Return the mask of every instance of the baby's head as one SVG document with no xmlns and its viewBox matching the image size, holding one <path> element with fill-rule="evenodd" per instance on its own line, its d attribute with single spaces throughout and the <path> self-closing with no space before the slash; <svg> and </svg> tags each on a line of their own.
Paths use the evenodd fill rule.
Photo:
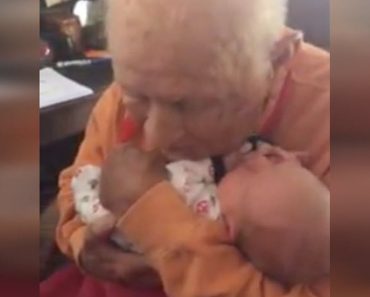
<svg viewBox="0 0 370 297">
<path fill-rule="evenodd" d="M 262 271 L 286 283 L 308 282 L 318 277 L 329 272 L 330 216 L 329 192 L 314 175 L 304 168 L 294 154 L 288 153 L 279 149 L 275 149 L 266 153 L 254 152 L 248 155 L 243 164 L 225 177 L 220 186 L 219 193 L 222 212 L 229 227 L 231 234 L 241 249 L 250 259 L 253 264 Z"/>
</svg>

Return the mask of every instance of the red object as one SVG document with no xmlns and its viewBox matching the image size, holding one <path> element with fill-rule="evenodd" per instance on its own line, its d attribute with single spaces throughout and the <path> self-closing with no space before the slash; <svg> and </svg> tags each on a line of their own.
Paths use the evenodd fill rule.
<svg viewBox="0 0 370 297">
<path fill-rule="evenodd" d="M 118 284 L 97 280 L 81 273 L 75 265 L 71 264 L 59 270 L 46 280 L 40 283 L 40 297 L 166 297 L 165 293 L 160 289 L 130 289 Z"/>
<path fill-rule="evenodd" d="M 139 132 L 139 128 L 137 124 L 133 118 L 129 115 L 125 115 L 121 123 L 121 129 L 119 137 L 119 141 L 122 142 L 126 142 L 133 139 L 137 134 Z"/>
<path fill-rule="evenodd" d="M 208 214 L 209 210 L 209 205 L 208 201 L 202 200 L 197 203 L 195 207 L 197 215 L 198 214 Z"/>
<path fill-rule="evenodd" d="M 5 277 L 1 276 L 0 279 L 0 291 L 1 296 L 12 297 L 35 297 L 39 296 L 38 283 L 36 279 L 28 279 L 13 277 Z"/>
<path fill-rule="evenodd" d="M 291 72 L 289 72 L 286 76 L 285 80 L 278 98 L 273 109 L 271 113 L 264 122 L 259 132 L 260 135 L 267 137 L 269 137 L 273 130 L 276 126 L 282 115 L 283 110 L 286 105 L 288 100 L 289 82 L 291 78 Z"/>
</svg>

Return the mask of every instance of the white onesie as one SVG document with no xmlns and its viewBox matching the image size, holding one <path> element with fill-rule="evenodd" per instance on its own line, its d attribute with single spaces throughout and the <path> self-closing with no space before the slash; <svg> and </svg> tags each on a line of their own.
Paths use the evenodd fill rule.
<svg viewBox="0 0 370 297">
<path fill-rule="evenodd" d="M 214 220 L 218 219 L 221 214 L 220 206 L 217 195 L 217 187 L 214 178 L 214 168 L 211 159 L 205 159 L 198 161 L 193 161 L 185 160 L 177 161 L 167 164 L 166 167 L 169 173 L 169 180 L 174 187 L 181 195 L 186 203 L 194 212 L 198 214 Z M 99 185 L 101 170 L 98 166 L 90 165 L 86 165 L 79 168 L 73 178 L 71 183 L 76 211 L 84 223 L 88 224 L 101 217 L 109 213 L 100 203 L 99 194 Z M 132 246 L 122 238 L 121 238 L 114 233 L 112 239 L 120 246 L 124 249 L 132 251 Z M 246 143 L 238 152 L 245 153 L 249 152 L 252 148 L 250 143 Z"/>
<path fill-rule="evenodd" d="M 171 163 L 166 166 L 169 173 L 170 182 L 181 195 L 186 203 L 194 212 L 215 220 L 220 216 L 220 206 L 217 198 L 216 187 L 213 176 L 213 167 L 210 159 L 206 159 L 201 161 L 179 161 Z M 99 185 L 101 170 L 98 166 L 90 165 L 86 165 L 79 168 L 73 178 L 71 183 L 76 211 L 84 223 L 88 224 L 101 217 L 109 213 L 100 203 L 99 194 Z M 130 252 L 137 252 L 133 246 L 123 238 L 116 233 L 112 233 L 112 240 L 125 251 Z"/>
<path fill-rule="evenodd" d="M 217 219 L 220 214 L 220 210 L 216 190 L 216 186 L 213 176 L 213 167 L 209 158 L 201 161 L 178 161 L 170 163 L 166 166 L 169 173 L 169 178 L 171 183 L 182 196 L 187 205 L 192 208 L 194 212 L 208 217 L 212 219 Z M 80 216 L 81 220 L 88 224 L 109 212 L 100 204 L 99 195 L 99 183 L 101 170 L 98 166 L 90 165 L 86 165 L 79 168 L 72 180 L 72 188 L 74 196 L 75 209 Z"/>
</svg>

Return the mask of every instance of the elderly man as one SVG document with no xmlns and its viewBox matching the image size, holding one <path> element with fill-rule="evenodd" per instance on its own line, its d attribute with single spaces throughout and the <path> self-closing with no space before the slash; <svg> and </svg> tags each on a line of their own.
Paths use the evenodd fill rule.
<svg viewBox="0 0 370 297">
<path fill-rule="evenodd" d="M 260 134 L 288 150 L 308 151 L 310 157 L 308 168 L 328 185 L 330 161 L 329 148 L 329 100 L 330 96 L 329 54 L 304 42 L 300 33 L 284 27 L 286 7 L 286 0 L 206 0 L 202 1 L 158 0 L 109 0 L 107 24 L 109 44 L 114 64 L 115 81 L 99 101 L 92 113 L 86 131 L 85 137 L 73 166 L 62 173 L 60 180 L 61 190 L 59 194 L 60 219 L 57 231 L 57 241 L 62 252 L 74 259 L 83 271 L 101 280 L 93 280 L 86 275 L 92 291 L 101 296 L 138 296 L 136 291 L 129 291 L 126 287 L 152 287 L 157 282 L 156 275 L 147 265 L 147 258 L 138 255 L 124 253 L 109 244 L 106 236 L 113 223 L 106 220 L 86 227 L 75 213 L 70 186 L 71 178 L 76 168 L 87 163 L 102 165 L 111 172 L 109 185 L 112 189 L 136 184 L 130 195 L 139 200 L 132 208 L 129 201 L 111 206 L 118 218 L 130 208 L 129 215 L 120 220 L 120 227 L 151 255 L 162 246 L 185 245 L 185 251 L 198 247 L 206 247 L 209 253 L 196 253 L 190 262 L 172 275 L 177 279 L 176 286 L 171 285 L 172 278 L 164 273 L 176 261 L 157 252 L 156 261 L 150 256 L 150 264 L 160 272 L 165 288 L 171 296 L 274 296 L 329 296 L 326 280 L 314 286 L 296 286 L 286 292 L 282 286 L 265 278 L 241 257 L 237 248 L 229 246 L 225 249 L 223 233 L 213 225 L 206 225 L 183 242 L 170 238 L 177 229 L 179 219 L 191 219 L 183 216 L 182 206 L 177 203 L 173 190 L 154 175 L 139 170 L 141 177 L 131 173 L 140 164 L 139 169 L 147 168 L 151 158 L 140 150 L 131 156 L 131 162 L 127 162 L 129 152 L 118 144 L 130 138 L 133 129 L 139 132 L 141 150 L 159 150 L 167 159 L 198 159 L 211 156 L 226 156 L 239 148 L 249 135 Z M 207 271 L 205 259 L 212 262 L 219 270 Z M 95 296 L 83 290 L 76 290 L 76 296 Z M 121 285 L 106 284 L 103 280 L 125 283 Z M 164 233 L 159 237 L 147 235 L 159 234 L 161 229 Z M 195 274 L 204 279 L 193 279 Z M 125 179 L 125 183 L 116 182 Z"/>
</svg>

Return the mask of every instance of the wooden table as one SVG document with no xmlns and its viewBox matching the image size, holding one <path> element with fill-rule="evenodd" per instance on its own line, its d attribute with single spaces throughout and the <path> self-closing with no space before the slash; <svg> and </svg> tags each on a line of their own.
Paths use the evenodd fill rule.
<svg viewBox="0 0 370 297">
<path fill-rule="evenodd" d="M 103 92 L 112 81 L 113 77 L 111 63 L 109 62 L 103 62 L 85 66 L 73 66 L 56 69 L 59 72 L 67 77 L 93 89 L 94 94 L 67 102 L 43 108 L 40 111 L 40 145 L 45 146 L 64 139 L 82 132 L 86 125 L 90 113 L 93 107 Z"/>
</svg>

